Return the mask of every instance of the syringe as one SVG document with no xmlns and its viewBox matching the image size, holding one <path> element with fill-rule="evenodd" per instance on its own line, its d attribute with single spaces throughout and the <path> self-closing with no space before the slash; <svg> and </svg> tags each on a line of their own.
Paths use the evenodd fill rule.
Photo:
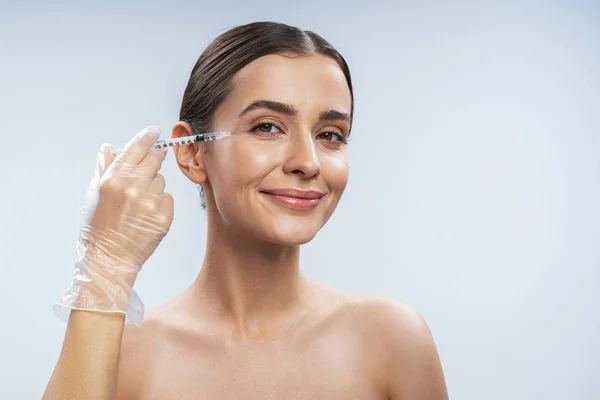
<svg viewBox="0 0 600 400">
<path fill-rule="evenodd" d="M 225 137 L 230 135 L 230 132 L 209 132 L 211 133 L 198 134 L 196 135 L 183 137 L 157 141 L 153 148 L 159 149 L 190 144 L 198 142 L 203 142 L 217 140 Z M 112 155 L 117 155 L 122 152 L 122 149 L 112 151 Z"/>
</svg>

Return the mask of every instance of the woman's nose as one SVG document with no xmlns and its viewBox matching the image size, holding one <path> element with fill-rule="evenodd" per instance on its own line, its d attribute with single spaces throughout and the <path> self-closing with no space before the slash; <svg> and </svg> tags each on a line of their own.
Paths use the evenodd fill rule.
<svg viewBox="0 0 600 400">
<path fill-rule="evenodd" d="M 310 179 L 318 176 L 321 170 L 320 162 L 315 142 L 310 133 L 304 133 L 300 134 L 292 135 L 291 141 L 288 143 L 286 160 L 283 167 L 285 173 L 290 174 L 298 174 L 304 179 Z"/>
</svg>

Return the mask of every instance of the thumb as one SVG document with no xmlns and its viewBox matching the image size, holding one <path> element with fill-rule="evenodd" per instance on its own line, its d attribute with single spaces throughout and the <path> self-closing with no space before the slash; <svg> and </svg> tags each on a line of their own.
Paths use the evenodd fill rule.
<svg viewBox="0 0 600 400">
<path fill-rule="evenodd" d="M 97 201 L 97 192 L 99 183 L 101 178 L 104 174 L 109 166 L 111 165 L 115 158 L 111 153 L 114 149 L 114 147 L 107 143 L 103 143 L 97 155 L 96 164 L 94 174 L 88 186 L 82 210 L 82 214 L 91 214 L 95 208 Z"/>
<path fill-rule="evenodd" d="M 112 154 L 116 151 L 112 145 L 108 143 L 103 143 L 100 148 L 98 155 L 97 164 L 98 181 L 103 176 L 105 172 L 108 168 L 114 161 L 116 156 Z"/>
</svg>

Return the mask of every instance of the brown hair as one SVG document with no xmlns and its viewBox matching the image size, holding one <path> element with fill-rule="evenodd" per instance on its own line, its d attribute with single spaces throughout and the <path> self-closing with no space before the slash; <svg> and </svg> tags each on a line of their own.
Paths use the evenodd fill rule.
<svg viewBox="0 0 600 400">
<path fill-rule="evenodd" d="M 318 54 L 330 57 L 339 65 L 345 76 L 351 95 L 351 107 L 350 114 L 352 123 L 354 101 L 351 78 L 347 63 L 341 55 L 330 43 L 314 32 L 279 23 L 270 22 L 255 22 L 233 28 L 218 36 L 202 53 L 192 70 L 183 98 L 179 119 L 190 124 L 196 134 L 210 132 L 215 111 L 231 90 L 231 83 L 234 75 L 246 65 L 263 56 L 276 53 L 288 52 L 302 56 Z M 206 208 L 201 187 L 202 207 Z"/>
</svg>

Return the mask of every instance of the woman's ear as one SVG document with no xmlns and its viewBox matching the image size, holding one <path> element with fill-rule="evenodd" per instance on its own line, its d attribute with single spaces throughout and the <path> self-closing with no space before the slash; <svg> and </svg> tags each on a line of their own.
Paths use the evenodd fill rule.
<svg viewBox="0 0 600 400">
<path fill-rule="evenodd" d="M 204 163 L 203 152 L 200 144 L 194 142 L 193 144 L 181 145 L 174 147 L 174 151 L 178 166 L 185 175 L 193 182 L 197 184 L 201 184 L 207 182 L 207 177 Z M 178 138 L 188 136 L 193 136 L 194 132 L 189 123 L 180 121 L 181 122 L 176 123 L 172 131 L 172 138 Z"/>
</svg>

